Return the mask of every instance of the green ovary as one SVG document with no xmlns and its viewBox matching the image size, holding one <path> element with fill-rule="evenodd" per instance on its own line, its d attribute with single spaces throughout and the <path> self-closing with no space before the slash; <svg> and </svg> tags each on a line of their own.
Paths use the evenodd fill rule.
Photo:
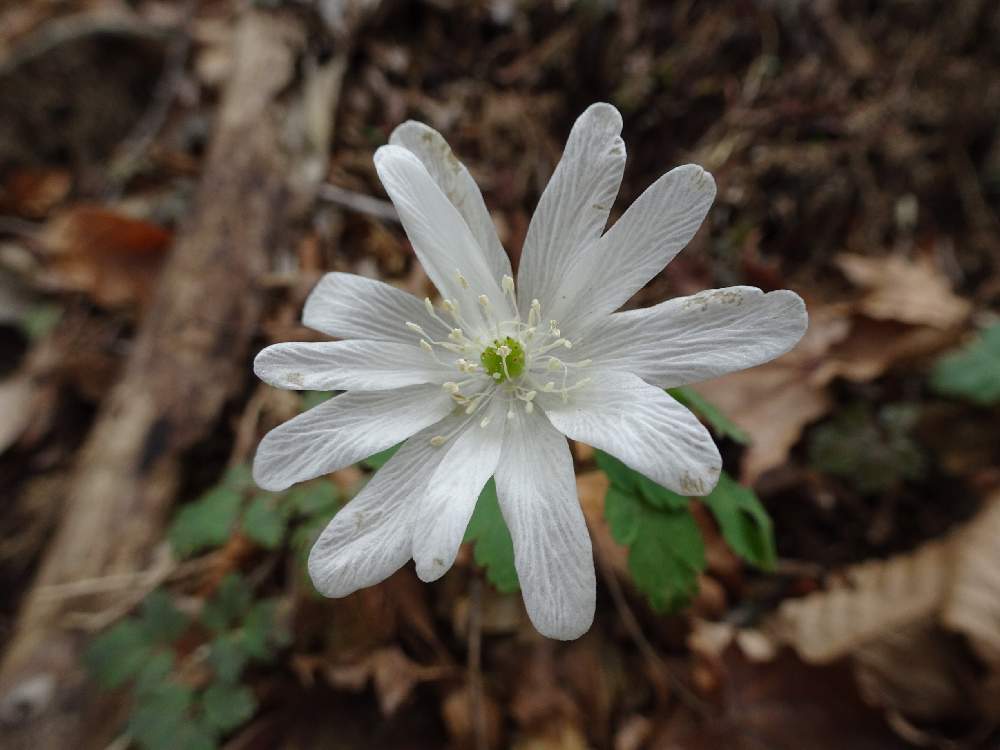
<svg viewBox="0 0 1000 750">
<path fill-rule="evenodd" d="M 525 353 L 522 344 L 509 336 L 502 340 L 494 340 L 493 344 L 482 352 L 480 359 L 486 372 L 497 382 L 504 382 L 509 378 L 516 378 L 523 373 L 525 365 Z M 510 349 L 510 353 L 504 357 L 497 351 L 502 345 Z"/>
</svg>

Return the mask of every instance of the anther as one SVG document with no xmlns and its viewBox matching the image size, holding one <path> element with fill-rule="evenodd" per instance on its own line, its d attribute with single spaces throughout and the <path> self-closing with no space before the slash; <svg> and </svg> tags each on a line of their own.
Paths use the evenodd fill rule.
<svg viewBox="0 0 1000 750">
<path fill-rule="evenodd" d="M 425 339 L 421 339 L 420 343 L 420 347 L 425 351 L 433 354 L 433 348 L 429 342 Z"/>
<path fill-rule="evenodd" d="M 489 307 L 490 303 L 488 296 L 484 294 L 480 294 L 478 298 L 479 303 L 482 307 L 487 308 Z"/>
<path fill-rule="evenodd" d="M 490 422 L 490 417 L 488 416 L 482 419 L 480 423 L 480 427 L 482 428 L 486 428 Z"/>
<path fill-rule="evenodd" d="M 414 323 L 407 321 L 405 324 L 407 328 L 408 328 L 424 336 L 427 336 L 426 332 L 424 331 L 422 327 Z"/>
<path fill-rule="evenodd" d="M 429 441 L 431 445 L 435 447 L 439 447 L 446 442 L 446 437 L 439 435 L 432 437 Z"/>
<path fill-rule="evenodd" d="M 424 303 L 425 307 L 429 315 L 434 315 L 434 308 L 432 303 L 429 297 L 424 297 Z"/>
<path fill-rule="evenodd" d="M 469 284 L 465 277 L 464 277 L 460 271 L 456 270 L 456 277 L 461 286 L 465 289 L 469 289 Z"/>
<path fill-rule="evenodd" d="M 514 281 L 512 277 L 508 275 L 503 275 L 501 282 L 501 287 L 505 293 L 513 293 L 514 289 Z"/>
</svg>

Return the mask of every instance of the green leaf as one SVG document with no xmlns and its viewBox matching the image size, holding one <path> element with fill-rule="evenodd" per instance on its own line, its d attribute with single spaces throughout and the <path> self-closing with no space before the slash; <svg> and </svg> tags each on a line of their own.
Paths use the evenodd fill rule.
<svg viewBox="0 0 1000 750">
<path fill-rule="evenodd" d="M 118 623 L 94 639 L 89 645 L 84 654 L 84 663 L 88 671 L 99 684 L 108 689 L 114 689 L 121 686 L 140 672 L 153 652 L 153 644 L 150 635 L 136 619 L 127 619 Z"/>
<path fill-rule="evenodd" d="M 328 520 L 338 510 L 340 503 L 340 497 L 336 486 L 328 480 L 322 479 L 301 485 L 287 494 L 287 503 L 293 511 L 304 516 L 322 515 Z"/>
<path fill-rule="evenodd" d="M 182 558 L 187 557 L 206 548 L 220 546 L 227 541 L 240 510 L 243 500 L 241 492 L 225 486 L 217 486 L 197 500 L 182 508 L 167 533 L 177 555 Z"/>
<path fill-rule="evenodd" d="M 361 462 L 366 467 L 373 470 L 377 470 L 384 466 L 393 455 L 397 452 L 402 445 L 401 443 L 373 455 Z"/>
<path fill-rule="evenodd" d="M 167 679 L 173 670 L 175 661 L 173 652 L 161 649 L 152 654 L 146 661 L 136 676 L 134 690 L 137 695 L 155 689 Z"/>
<path fill-rule="evenodd" d="M 952 353 L 939 360 L 934 368 L 931 379 L 931 385 L 934 390 L 944 395 L 963 398 L 980 405 L 988 406 L 1000 403 L 1000 322 L 987 329 L 978 337 L 963 348 Z"/>
<path fill-rule="evenodd" d="M 598 466 L 607 474 L 612 485 L 624 492 L 639 494 L 649 503 L 655 507 L 678 510 L 688 508 L 688 499 L 669 490 L 657 484 L 643 475 L 633 470 L 612 456 L 597 449 L 595 453 L 595 460 Z"/>
<path fill-rule="evenodd" d="M 172 599 L 168 593 L 162 590 L 157 590 L 148 595 L 143 603 L 141 614 L 141 623 L 152 641 L 161 644 L 169 644 L 173 642 L 184 632 L 188 625 L 188 617 L 175 606 Z"/>
<path fill-rule="evenodd" d="M 311 409 L 328 400 L 334 396 L 334 392 L 322 391 L 310 391 L 304 393 L 301 398 L 301 409 L 303 412 Z"/>
<path fill-rule="evenodd" d="M 218 679 L 230 682 L 234 682 L 238 680 L 248 660 L 248 655 L 242 645 L 242 639 L 240 633 L 228 633 L 218 637 L 211 642 L 208 660 Z"/>
<path fill-rule="evenodd" d="M 697 591 L 697 576 L 705 566 L 704 544 L 696 522 L 689 511 L 650 510 L 646 505 L 641 515 L 638 532 L 629 550 L 629 568 L 638 589 L 646 594 L 653 608 L 658 611 L 674 611 L 688 604 Z"/>
<path fill-rule="evenodd" d="M 166 681 L 136 696 L 136 702 L 129 717 L 128 726 L 129 731 L 142 747 L 152 750 L 166 750 L 177 747 L 177 734 L 190 720 L 189 714 L 193 701 L 193 693 L 191 689 L 174 682 Z"/>
<path fill-rule="evenodd" d="M 662 487 L 603 452 L 597 450 L 595 457 L 597 464 L 609 476 L 610 486 L 605 499 L 605 515 L 614 540 L 629 547 L 629 568 L 637 588 L 647 596 L 653 608 L 659 611 L 674 610 L 688 603 L 697 590 L 697 576 L 705 565 L 704 546 L 698 526 L 690 512 L 690 503 L 687 499 Z"/>
<path fill-rule="evenodd" d="M 685 406 L 707 421 L 718 436 L 730 438 L 739 444 L 746 445 L 750 443 L 750 438 L 748 434 L 734 423 L 717 408 L 697 392 L 689 387 L 668 388 L 668 393 Z"/>
<path fill-rule="evenodd" d="M 257 707 L 257 701 L 252 691 L 246 686 L 229 682 L 215 682 L 206 689 L 202 697 L 202 706 L 205 718 L 208 723 L 222 732 L 228 732 L 238 727 L 252 717 Z"/>
<path fill-rule="evenodd" d="M 215 750 L 218 746 L 215 732 L 197 721 L 190 720 L 177 729 L 176 735 L 167 747 L 173 750 L 180 748 L 184 750 Z"/>
<path fill-rule="evenodd" d="M 476 563 L 485 568 L 487 577 L 497 590 L 503 593 L 512 593 L 519 590 L 519 584 L 515 567 L 512 539 L 501 513 L 494 480 L 490 479 L 484 488 L 479 498 L 465 535 L 465 540 L 474 542 L 474 558 Z"/>
<path fill-rule="evenodd" d="M 249 586 L 242 577 L 234 573 L 231 573 L 224 578 L 215 594 L 205 605 L 201 615 L 201 620 L 206 627 L 215 632 L 222 632 L 230 628 L 243 618 L 250 606 L 252 599 L 252 592 Z"/>
<path fill-rule="evenodd" d="M 740 485 L 723 471 L 717 485 L 711 494 L 702 499 L 717 521 L 724 539 L 737 555 L 749 563 L 765 570 L 774 570 L 777 558 L 771 519 L 753 491 Z"/>
<path fill-rule="evenodd" d="M 239 464 L 228 469 L 223 477 L 221 484 L 226 487 L 241 493 L 254 488 L 255 484 L 252 477 L 252 471 L 250 466 L 246 464 Z"/>
<path fill-rule="evenodd" d="M 275 549 L 280 545 L 284 537 L 287 523 L 287 514 L 283 506 L 279 505 L 276 496 L 262 494 L 255 497 L 243 518 L 242 525 L 243 531 L 246 536 L 266 549 Z"/>
<path fill-rule="evenodd" d="M 247 614 L 242 627 L 242 645 L 246 653 L 256 660 L 269 660 L 273 655 L 272 645 L 284 641 L 284 634 L 278 631 L 276 614 L 277 604 L 274 600 L 267 600 L 256 603 Z"/>
</svg>

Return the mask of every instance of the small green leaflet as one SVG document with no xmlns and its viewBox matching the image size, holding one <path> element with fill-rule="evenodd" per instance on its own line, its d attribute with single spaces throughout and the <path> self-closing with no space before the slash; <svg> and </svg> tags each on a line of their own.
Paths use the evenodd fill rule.
<svg viewBox="0 0 1000 750">
<path fill-rule="evenodd" d="M 723 471 L 717 485 L 711 494 L 702 499 L 717 521 L 724 539 L 734 552 L 748 563 L 765 570 L 774 570 L 777 558 L 771 519 L 753 491 L 741 485 Z"/>
<path fill-rule="evenodd" d="M 655 610 L 673 610 L 685 605 L 697 591 L 697 577 L 705 565 L 704 545 L 699 528 L 691 513 L 689 500 L 657 484 L 605 453 L 597 451 L 595 455 L 598 466 L 608 475 L 610 485 L 605 501 L 605 515 L 614 539 L 629 548 L 629 568 L 638 589 L 647 595 Z M 715 517 L 724 539 L 737 555 L 752 565 L 767 570 L 774 569 L 776 554 L 771 520 L 753 491 L 740 485 L 723 472 L 718 484 L 711 494 L 701 499 Z"/>
<path fill-rule="evenodd" d="M 690 387 L 668 388 L 668 393 L 682 404 L 706 420 L 719 437 L 729 437 L 738 444 L 747 445 L 750 441 L 749 435 L 735 424 L 716 407 Z"/>
<path fill-rule="evenodd" d="M 512 593 L 519 590 L 519 584 L 514 562 L 514 554 L 511 536 L 501 513 L 494 480 L 490 479 L 481 493 L 465 535 L 465 540 L 474 542 L 474 558 L 477 563 L 485 568 L 487 578 L 497 590 L 503 593 Z"/>
<path fill-rule="evenodd" d="M 607 454 L 597 450 L 595 455 L 598 466 L 609 476 L 610 485 L 605 501 L 605 515 L 615 541 L 629 547 L 629 568 L 636 587 L 646 595 L 656 611 L 673 611 L 687 604 L 697 591 L 697 576 L 705 566 L 704 545 L 696 522 L 690 512 L 688 500 L 658 485 Z"/>
<path fill-rule="evenodd" d="M 981 335 L 966 346 L 946 356 L 937 362 L 932 374 L 931 383 L 934 390 L 944 395 L 963 398 L 980 405 L 987 406 L 1000 403 L 1000 322 L 985 330 Z"/>
</svg>

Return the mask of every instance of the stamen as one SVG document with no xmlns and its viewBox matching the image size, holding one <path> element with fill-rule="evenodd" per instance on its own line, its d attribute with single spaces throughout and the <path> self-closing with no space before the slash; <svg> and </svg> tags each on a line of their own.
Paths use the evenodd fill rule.
<svg viewBox="0 0 1000 750">
<path fill-rule="evenodd" d="M 512 277 L 508 275 L 504 275 L 501 280 L 501 286 L 503 291 L 508 294 L 512 294 L 514 291 L 514 281 Z"/>
<path fill-rule="evenodd" d="M 469 284 L 466 278 L 462 274 L 461 272 L 456 269 L 456 277 L 460 285 L 465 289 L 469 289 Z"/>
</svg>

